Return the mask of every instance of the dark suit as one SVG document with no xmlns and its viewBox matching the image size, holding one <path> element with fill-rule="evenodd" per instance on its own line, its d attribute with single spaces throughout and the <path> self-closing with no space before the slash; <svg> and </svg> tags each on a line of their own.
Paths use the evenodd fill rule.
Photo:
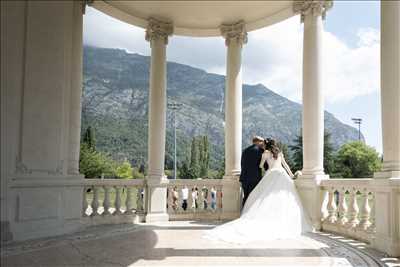
<svg viewBox="0 0 400 267">
<path fill-rule="evenodd" d="M 262 178 L 262 171 L 259 166 L 262 158 L 263 149 L 255 145 L 251 145 L 245 149 L 242 153 L 241 162 L 241 169 L 240 180 L 244 194 L 243 203 L 244 204 L 252 190 L 253 190 Z"/>
</svg>

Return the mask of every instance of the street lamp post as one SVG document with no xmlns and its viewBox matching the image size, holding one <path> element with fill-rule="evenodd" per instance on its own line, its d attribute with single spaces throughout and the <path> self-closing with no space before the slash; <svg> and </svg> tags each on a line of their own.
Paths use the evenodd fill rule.
<svg viewBox="0 0 400 267">
<path fill-rule="evenodd" d="M 352 118 L 352 121 L 356 124 L 358 125 L 358 130 L 359 136 L 358 138 L 360 142 L 361 140 L 361 132 L 360 128 L 362 123 L 362 119 L 360 118 Z"/>
<path fill-rule="evenodd" d="M 182 104 L 178 103 L 168 103 L 168 108 L 170 108 L 174 113 L 174 150 L 174 179 L 178 178 L 177 177 L 177 151 L 176 146 L 177 148 L 176 135 L 176 112 L 181 108 Z"/>
</svg>

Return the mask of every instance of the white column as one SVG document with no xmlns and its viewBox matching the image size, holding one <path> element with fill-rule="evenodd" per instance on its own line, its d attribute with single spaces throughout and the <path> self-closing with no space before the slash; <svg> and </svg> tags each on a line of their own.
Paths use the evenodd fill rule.
<svg viewBox="0 0 400 267">
<path fill-rule="evenodd" d="M 323 163 L 324 145 L 324 115 L 323 74 L 323 18 L 327 8 L 331 7 L 331 2 L 325 1 L 303 1 L 300 8 L 301 16 L 304 26 L 303 55 L 303 111 L 302 115 L 303 155 L 303 177 L 313 178 L 319 175 L 324 175 Z"/>
<path fill-rule="evenodd" d="M 400 178 L 400 21 L 399 17 L 400 1 L 382 1 L 381 8 L 381 102 L 382 124 L 383 158 L 383 173 L 376 177 Z"/>
<path fill-rule="evenodd" d="M 147 210 L 146 221 L 163 221 L 168 220 L 168 216 L 166 208 L 166 194 L 168 181 L 164 173 L 165 144 L 166 128 L 166 107 L 167 103 L 166 86 L 166 47 L 168 40 L 168 36 L 172 34 L 173 29 L 172 24 L 150 18 L 146 32 L 146 40 L 150 42 L 151 50 L 150 80 L 149 91 L 149 105 L 148 148 L 148 170 L 147 183 L 148 187 L 147 198 Z"/>
<path fill-rule="evenodd" d="M 225 39 L 225 43 L 227 47 L 227 51 L 225 101 L 225 171 L 223 191 L 223 216 L 226 218 L 233 218 L 239 215 L 240 207 L 240 189 L 238 179 L 241 169 L 242 137 L 242 67 L 241 60 L 243 44 L 247 43 L 247 34 L 244 22 L 240 21 L 236 23 L 228 25 L 221 25 L 221 34 Z"/>
<path fill-rule="evenodd" d="M 244 45 L 247 41 L 247 35 L 243 22 L 239 22 L 231 25 L 221 25 L 221 32 L 224 37 L 227 48 L 226 78 L 225 99 L 225 176 L 230 177 L 240 175 L 241 168 L 242 136 L 242 66 L 241 61 L 243 43 Z"/>
<path fill-rule="evenodd" d="M 294 11 L 301 14 L 301 20 L 304 24 L 303 63 L 303 111 L 302 115 L 303 155 L 303 165 L 302 176 L 296 182 L 301 197 L 315 228 L 319 229 L 321 221 L 321 207 L 324 196 L 319 187 L 320 180 L 329 178 L 324 173 L 323 165 L 324 143 L 324 107 L 323 84 L 323 19 L 327 10 L 332 7 L 332 1 L 294 1 Z"/>
<path fill-rule="evenodd" d="M 1 1 L 1 110 L 7 112 L 1 114 L 1 179 L 7 194 L 4 206 L 2 193 L 1 198 L 1 233 L 3 238 L 3 226 L 8 227 L 14 240 L 24 240 L 68 233 L 81 228 L 83 178 L 76 174 L 79 149 L 79 114 L 82 38 L 82 1 L 23 1 Z M 70 165 L 71 159 L 75 162 Z"/>
<path fill-rule="evenodd" d="M 375 173 L 375 178 L 373 182 L 375 194 L 374 202 L 376 233 L 373 242 L 373 246 L 379 250 L 383 251 L 394 257 L 400 256 L 400 179 L 400 1 L 381 1 L 381 97 L 382 119 L 383 155 L 383 168 L 382 172 Z"/>
<path fill-rule="evenodd" d="M 71 83 L 70 104 L 69 125 L 68 162 L 67 173 L 70 175 L 79 175 L 79 159 L 80 145 L 81 123 L 81 105 L 82 89 L 83 85 L 82 82 L 83 70 L 82 66 L 83 60 L 83 39 L 82 41 L 83 33 L 83 15 L 75 17 L 73 28 L 73 36 L 72 63 L 74 67 L 71 70 Z M 77 6 L 74 8 L 85 9 L 85 4 L 82 6 Z"/>
</svg>

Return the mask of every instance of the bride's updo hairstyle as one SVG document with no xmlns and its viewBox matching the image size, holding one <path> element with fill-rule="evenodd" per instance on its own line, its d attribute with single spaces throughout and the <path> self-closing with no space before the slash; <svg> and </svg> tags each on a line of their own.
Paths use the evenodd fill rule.
<svg viewBox="0 0 400 267">
<path fill-rule="evenodd" d="M 264 141 L 265 143 L 265 149 L 271 152 L 272 153 L 274 158 L 277 159 L 280 152 L 280 150 L 276 143 L 277 142 L 273 139 L 268 138 Z"/>
</svg>

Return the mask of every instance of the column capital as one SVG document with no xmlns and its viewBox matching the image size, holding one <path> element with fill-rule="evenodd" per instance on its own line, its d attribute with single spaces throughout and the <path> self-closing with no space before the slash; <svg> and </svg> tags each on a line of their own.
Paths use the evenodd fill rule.
<svg viewBox="0 0 400 267">
<path fill-rule="evenodd" d="M 301 15 L 301 22 L 304 22 L 304 19 L 306 15 L 320 16 L 324 19 L 326 15 L 327 10 L 333 7 L 333 0 L 295 0 L 293 6 L 293 11 L 296 13 L 300 13 Z"/>
<path fill-rule="evenodd" d="M 148 26 L 147 24 L 145 39 L 150 42 L 153 40 L 158 39 L 163 39 L 165 44 L 169 43 L 168 42 L 168 36 L 172 35 L 173 31 L 173 24 L 169 22 L 166 22 L 158 20 L 153 18 L 149 18 L 148 21 Z"/>
<path fill-rule="evenodd" d="M 222 24 L 220 27 L 221 34 L 225 39 L 225 44 L 228 46 L 231 40 L 235 40 L 237 42 L 242 46 L 243 44 L 247 43 L 247 34 L 244 21 L 239 21 L 239 22 L 232 24 Z"/>
</svg>

